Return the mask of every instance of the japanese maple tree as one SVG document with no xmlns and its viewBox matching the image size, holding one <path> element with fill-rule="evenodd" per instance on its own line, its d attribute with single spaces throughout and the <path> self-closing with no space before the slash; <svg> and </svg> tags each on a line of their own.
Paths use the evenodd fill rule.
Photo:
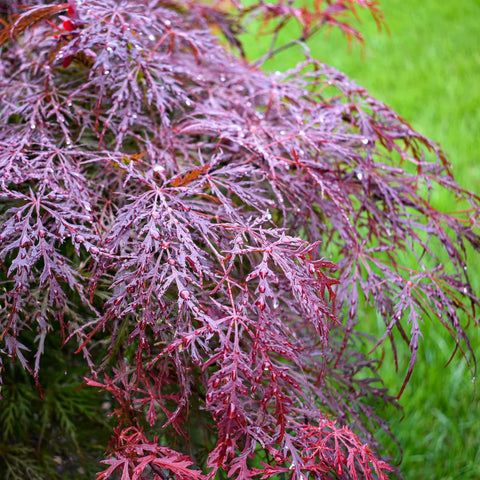
<svg viewBox="0 0 480 480">
<path fill-rule="evenodd" d="M 14 361 L 28 371 L 42 392 L 41 370 L 49 337 L 61 334 L 64 351 L 72 345 L 89 370 L 83 388 L 100 390 L 115 421 L 108 450 L 97 478 L 146 479 L 260 478 L 311 479 L 387 479 L 397 474 L 372 434 L 379 428 L 389 432 L 388 423 L 376 414 L 377 402 L 397 402 L 379 382 L 375 361 L 360 347 L 366 311 L 375 311 L 385 320 L 385 332 L 376 344 L 401 337 L 412 351 L 406 383 L 415 363 L 423 318 L 429 317 L 445 327 L 474 370 L 475 360 L 464 328 L 479 304 L 467 274 L 467 252 L 479 251 L 480 198 L 455 184 L 449 164 L 440 148 L 342 73 L 308 56 L 292 70 L 268 74 L 245 60 L 239 35 L 245 23 L 258 19 L 275 38 L 265 58 L 286 47 L 275 43 L 279 30 L 288 22 L 299 23 L 302 43 L 324 27 L 339 27 L 347 37 L 362 40 L 346 15 L 364 7 L 382 24 L 375 0 L 342 0 L 298 2 L 158 0 L 73 0 L 67 3 L 38 2 L 21 8 L 10 6 L 0 36 L 0 199 L 0 368 L 7 372 Z M 460 205 L 455 212 L 439 212 L 431 198 L 432 191 L 443 191 Z"/>
</svg>

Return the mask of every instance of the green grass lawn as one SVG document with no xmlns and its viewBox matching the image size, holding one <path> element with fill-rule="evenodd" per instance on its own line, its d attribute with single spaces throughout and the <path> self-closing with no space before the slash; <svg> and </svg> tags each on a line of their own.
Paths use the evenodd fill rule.
<svg viewBox="0 0 480 480">
<path fill-rule="evenodd" d="M 480 0 L 423 0 L 382 0 L 381 4 L 390 32 L 379 33 L 374 22 L 366 18 L 360 28 L 365 35 L 366 45 L 364 52 L 358 47 L 350 51 L 339 32 L 331 32 L 328 37 L 321 33 L 309 42 L 313 56 L 345 72 L 376 97 L 391 106 L 423 134 L 441 144 L 452 162 L 457 181 L 463 186 L 480 194 L 480 27 Z M 400 401 L 405 409 L 403 420 L 398 413 L 388 411 L 384 414 L 391 419 L 393 430 L 403 448 L 402 470 L 406 479 L 445 480 L 471 480 L 480 478 L 480 392 L 475 392 L 472 375 L 462 357 L 458 355 L 445 367 L 452 352 L 453 343 L 439 327 L 426 319 L 423 332 L 425 339 L 420 348 L 417 365 L 410 383 Z M 381 371 L 388 386 L 396 393 L 401 387 L 404 370 L 396 374 L 388 350 Z M 268 69 L 283 70 L 295 64 L 302 56 L 293 49 L 280 55 L 276 60 L 265 65 Z M 480 276 L 476 271 L 479 256 L 475 255 L 470 265 L 477 293 L 480 289 Z M 261 53 L 260 41 L 249 39 L 247 43 L 250 59 Z M 480 357 L 480 328 L 470 328 L 474 349 Z M 372 332 L 382 331 L 383 325 L 371 319 L 368 329 Z M 450 211 L 449 200 L 439 198 L 440 207 Z M 409 357 L 405 347 L 401 352 L 404 368 Z"/>
</svg>

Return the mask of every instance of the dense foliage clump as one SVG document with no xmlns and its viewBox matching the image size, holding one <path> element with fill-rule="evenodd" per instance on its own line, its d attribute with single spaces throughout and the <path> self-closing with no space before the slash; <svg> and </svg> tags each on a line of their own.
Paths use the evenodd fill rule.
<svg viewBox="0 0 480 480">
<path fill-rule="evenodd" d="M 347 22 L 345 14 L 359 6 L 369 9 L 379 23 L 383 20 L 373 1 L 361 0 L 314 2 L 310 9 L 289 3 L 237 2 L 81 0 L 54 4 L 39 2 L 13 13 L 0 34 L 2 61 L 0 65 L 0 279 L 0 366 L 4 379 L 0 461 L 9 478 L 21 478 L 22 467 L 34 478 L 88 474 L 84 469 L 107 445 L 96 446 L 110 429 L 111 437 L 100 478 L 145 479 L 255 478 L 324 479 L 387 479 L 392 471 L 372 433 L 389 425 L 374 410 L 378 401 L 396 403 L 377 379 L 375 362 L 362 352 L 362 319 L 369 307 L 385 320 L 385 333 L 395 350 L 395 330 L 408 344 L 412 354 L 406 382 L 414 365 L 424 316 L 441 323 L 475 368 L 464 323 L 474 319 L 478 303 L 467 274 L 467 250 L 480 249 L 478 230 L 480 198 L 455 184 L 447 161 L 438 146 L 413 130 L 404 120 L 338 71 L 309 57 L 290 71 L 268 75 L 244 60 L 239 35 L 243 22 L 258 18 L 276 33 L 287 21 L 299 21 L 303 41 L 325 26 L 339 26 L 348 37 L 362 38 Z M 457 212 L 438 212 L 429 196 L 440 189 L 460 204 Z M 24 368 L 52 409 L 28 420 L 28 406 L 39 401 Z M 91 439 L 75 427 L 75 421 L 88 422 Z M 59 373 L 67 378 L 64 398 L 61 391 Z M 19 377 L 24 380 L 25 395 L 16 391 Z M 27 432 L 16 420 L 34 424 Z M 267 57 L 282 48 L 273 43 Z M 13 459 L 28 457 L 28 466 Z"/>
</svg>

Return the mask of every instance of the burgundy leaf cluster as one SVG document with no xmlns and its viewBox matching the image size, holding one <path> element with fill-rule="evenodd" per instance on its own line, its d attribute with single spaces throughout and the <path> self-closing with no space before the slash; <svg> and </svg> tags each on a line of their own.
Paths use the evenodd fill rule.
<svg viewBox="0 0 480 480">
<path fill-rule="evenodd" d="M 369 9 L 380 23 L 376 2 L 364 0 L 315 1 L 311 7 L 293 7 L 291 2 L 239 2 L 79 0 L 52 4 L 43 1 L 17 11 L 1 32 L 0 97 L 0 366 L 15 358 L 38 379 L 45 338 L 52 329 L 60 329 L 65 342 L 74 340 L 93 373 L 87 384 L 111 393 L 118 422 L 100 478 L 147 479 L 176 479 L 230 478 L 347 479 L 386 479 L 391 468 L 378 456 L 379 448 L 371 432 L 389 425 L 375 414 L 375 401 L 396 402 L 377 381 L 374 363 L 358 346 L 366 304 L 385 319 L 385 336 L 393 341 L 395 329 L 408 342 L 412 354 L 407 380 L 415 363 L 423 317 L 432 317 L 445 327 L 467 358 L 472 351 L 464 329 L 479 303 L 467 275 L 467 242 L 479 251 L 480 198 L 455 184 L 448 162 L 437 145 L 415 132 L 403 119 L 340 72 L 309 57 L 290 71 L 269 75 L 242 59 L 239 37 L 242 22 L 258 18 L 276 32 L 289 20 L 300 22 L 305 39 L 326 24 L 339 27 L 349 36 L 361 38 L 344 15 L 357 7 Z M 459 204 L 458 212 L 438 212 L 430 195 L 441 190 Z M 36 351 L 28 352 L 21 333 L 36 331 Z"/>
</svg>

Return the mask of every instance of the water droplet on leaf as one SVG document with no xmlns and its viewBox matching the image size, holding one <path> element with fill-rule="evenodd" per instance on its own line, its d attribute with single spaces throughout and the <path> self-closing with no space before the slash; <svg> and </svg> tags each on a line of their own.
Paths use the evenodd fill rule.
<svg viewBox="0 0 480 480">
<path fill-rule="evenodd" d="M 185 300 L 189 300 L 191 297 L 191 293 L 187 290 L 182 290 L 180 293 L 180 297 Z"/>
</svg>

